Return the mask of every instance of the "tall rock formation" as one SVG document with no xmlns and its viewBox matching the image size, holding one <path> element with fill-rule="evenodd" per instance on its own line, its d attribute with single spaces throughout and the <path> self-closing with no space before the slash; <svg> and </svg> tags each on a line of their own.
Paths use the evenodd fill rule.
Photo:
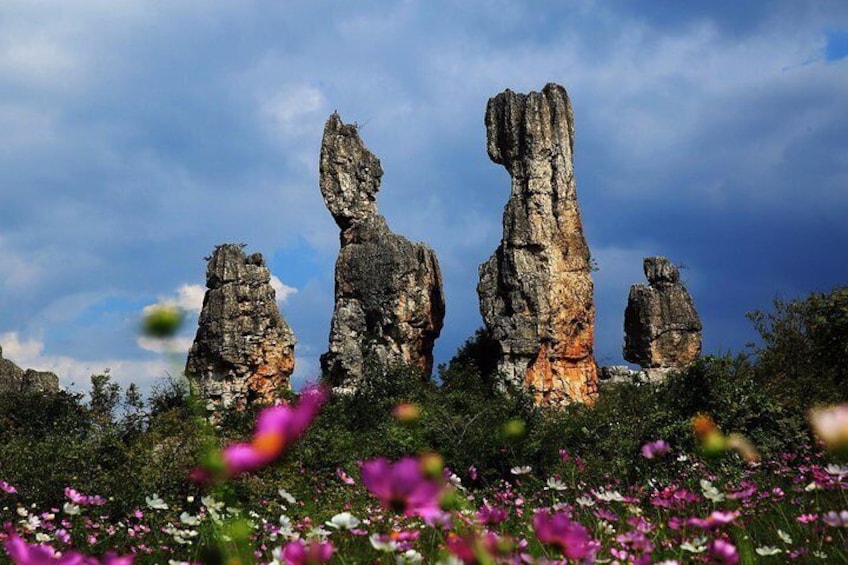
<svg viewBox="0 0 848 565">
<path fill-rule="evenodd" d="M 292 331 L 280 314 L 275 298 L 275 292 L 270 283 L 270 272 L 259 252 L 248 256 L 244 253 L 242 245 L 226 244 L 216 247 L 208 261 L 206 280 L 207 287 L 195 340 L 190 350 L 186 367 L 186 373 L 198 389 L 201 395 L 212 403 L 215 408 L 243 408 L 251 402 L 272 403 L 278 396 L 278 392 L 289 387 L 289 380 L 294 368 L 294 351 L 295 341 Z"/>
<path fill-rule="evenodd" d="M 325 124 L 320 157 L 320 188 L 327 207 L 340 229 L 341 249 L 335 266 L 335 306 L 329 339 L 329 351 L 320 357 L 324 377 L 332 386 L 344 389 L 355 385 L 371 362 L 384 367 L 402 363 L 419 368 L 424 376 L 429 377 L 433 366 L 432 348 L 442 329 L 445 308 L 441 272 L 434 252 L 422 243 L 413 243 L 389 229 L 384 217 L 378 213 L 375 200 L 383 173 L 379 159 L 365 147 L 355 125 L 344 124 L 338 114 L 334 112 Z"/>
<path fill-rule="evenodd" d="M 0 393 L 13 392 L 24 392 L 55 393 L 59 392 L 59 383 L 58 376 L 51 372 L 23 369 L 10 360 L 3 358 L 2 346 L 0 349 Z"/>
<path fill-rule="evenodd" d="M 577 199 L 573 167 L 574 124 L 572 106 L 564 87 L 549 83 L 541 92 L 518 94 L 508 90 L 489 100 L 485 118 L 489 158 L 507 169 L 512 179 L 511 194 L 504 211 L 502 242 L 492 257 L 480 267 L 479 297 L 481 313 L 487 327 L 500 347 L 499 372 L 511 383 L 525 386 L 534 392 L 537 403 L 558 404 L 573 402 L 591 402 L 597 392 L 597 377 L 593 351 L 595 314 L 589 250 L 583 231 Z"/>
<path fill-rule="evenodd" d="M 683 368 L 697 359 L 701 351 L 701 335 L 702 325 L 690 295 L 680 280 L 679 269 L 663 257 L 649 257 L 644 259 L 643 268 L 650 285 L 634 284 L 630 290 L 624 319 L 625 339 L 623 354 L 625 359 L 646 369 L 676 369 Z M 659 377 L 664 371 L 656 371 Z"/>
</svg>

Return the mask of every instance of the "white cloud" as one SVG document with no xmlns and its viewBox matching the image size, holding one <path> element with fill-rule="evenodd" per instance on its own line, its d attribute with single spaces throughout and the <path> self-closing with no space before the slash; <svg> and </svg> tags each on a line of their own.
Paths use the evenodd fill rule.
<svg viewBox="0 0 848 565">
<path fill-rule="evenodd" d="M 286 285 L 275 275 L 271 275 L 270 283 L 276 294 L 276 301 L 280 304 L 284 304 L 288 298 L 298 292 L 296 288 Z"/>
<path fill-rule="evenodd" d="M 39 338 L 21 338 L 17 332 L 7 332 L 0 335 L 0 344 L 3 348 L 3 357 L 12 361 L 22 368 L 53 372 L 59 377 L 61 386 L 70 387 L 72 383 L 75 389 L 86 389 L 90 375 L 108 371 L 114 381 L 125 387 L 131 383 L 136 383 L 144 394 L 148 392 L 155 381 L 169 373 L 180 374 L 182 369 L 169 366 L 167 360 L 145 361 L 109 358 L 101 359 L 78 359 L 68 356 L 57 356 L 45 354 L 45 343 Z"/>
<path fill-rule="evenodd" d="M 145 336 L 139 336 L 136 341 L 138 346 L 145 350 L 159 354 L 164 354 L 172 356 L 187 356 L 189 350 L 193 342 L 193 338 L 189 336 L 181 336 L 167 340 L 153 338 Z"/>
<path fill-rule="evenodd" d="M 188 311 L 199 313 L 202 308 L 204 298 L 206 290 L 202 285 L 196 284 L 184 284 L 178 288 L 175 303 L 181 308 Z"/>
</svg>

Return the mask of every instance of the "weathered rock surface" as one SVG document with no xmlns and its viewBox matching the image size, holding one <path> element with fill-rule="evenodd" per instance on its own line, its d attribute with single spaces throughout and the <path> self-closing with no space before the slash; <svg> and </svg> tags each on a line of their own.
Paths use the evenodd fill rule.
<svg viewBox="0 0 848 565">
<path fill-rule="evenodd" d="M 482 318 L 501 350 L 498 369 L 507 381 L 533 390 L 537 403 L 560 404 L 572 402 L 591 402 L 597 392 L 597 375 L 593 353 L 595 313 L 589 249 L 584 236 L 577 199 L 573 167 L 574 124 L 572 106 L 564 87 L 549 83 L 541 92 L 518 94 L 508 90 L 489 100 L 485 119 L 490 159 L 507 168 L 512 180 L 511 194 L 504 211 L 502 241 L 493 256 L 480 267 L 478 291 Z"/>
<path fill-rule="evenodd" d="M 690 295 L 680 280 L 679 269 L 663 257 L 649 257 L 644 259 L 644 269 L 649 285 L 636 284 L 631 287 L 625 312 L 625 341 L 623 351 L 625 359 L 647 369 L 663 368 L 676 369 L 683 368 L 697 359 L 701 351 L 701 335 L 702 325 Z"/>
<path fill-rule="evenodd" d="M 270 403 L 276 399 L 280 390 L 288 388 L 295 361 L 294 354 L 295 339 L 291 330 L 280 314 L 275 298 L 275 292 L 270 283 L 270 272 L 259 253 L 247 256 L 239 244 L 225 244 L 216 247 L 208 262 L 206 281 L 207 288 L 195 339 L 188 356 L 186 373 L 204 397 L 216 408 L 234 407 L 240 409 L 253 402 Z"/>
<path fill-rule="evenodd" d="M 432 370 L 432 348 L 442 329 L 445 307 L 441 272 L 434 252 L 422 243 L 413 243 L 390 230 L 383 216 L 378 213 L 375 199 L 383 173 L 379 159 L 364 146 L 355 125 L 345 124 L 335 112 L 325 124 L 320 159 L 320 188 L 327 207 L 341 230 L 340 237 L 341 249 L 335 266 L 335 306 L 329 339 L 329 350 L 320 358 L 324 377 L 332 386 L 343 389 L 353 387 L 371 363 L 383 369 L 399 363 L 417 367 L 428 379 Z"/>
<path fill-rule="evenodd" d="M 32 370 L 34 369 L 23 369 L 10 360 L 2 358 L 2 347 L 0 347 L 0 393 L 11 392 L 30 392 L 53 393 L 59 392 L 59 383 L 58 376 L 51 372 Z"/>
</svg>

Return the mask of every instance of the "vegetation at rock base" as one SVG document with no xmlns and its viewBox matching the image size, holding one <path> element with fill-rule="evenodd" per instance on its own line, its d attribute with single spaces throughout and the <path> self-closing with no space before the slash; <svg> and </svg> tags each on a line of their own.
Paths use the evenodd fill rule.
<svg viewBox="0 0 848 565">
<path fill-rule="evenodd" d="M 303 436 L 279 462 L 213 487 L 190 479 L 211 449 L 251 438 L 259 410 L 225 413 L 214 436 L 198 420 L 197 410 L 178 380 L 163 381 L 144 403 L 133 386 L 123 391 L 107 375 L 93 375 L 90 399 L 63 391 L 56 395 L 0 394 L 0 521 L 11 526 L 3 537 L 91 555 L 136 553 L 136 563 L 219 562 L 231 553 L 245 561 L 299 563 L 296 552 L 305 552 L 313 562 L 449 562 L 450 556 L 479 564 L 535 558 L 633 562 L 848 562 L 848 462 L 837 449 L 824 454 L 807 420 L 811 409 L 826 405 L 848 405 L 848 286 L 798 300 L 776 302 L 773 310 L 749 315 L 763 340 L 747 354 L 706 357 L 660 384 L 608 384 L 593 407 L 574 405 L 562 410 L 538 409 L 524 391 L 497 392 L 486 332 L 478 332 L 439 373 L 440 383 L 426 381 L 405 366 L 373 371 L 354 393 L 331 397 Z M 435 518 L 405 499 L 379 497 L 392 485 L 387 462 L 432 452 L 420 459 L 445 470 L 439 477 L 413 475 L 410 482 L 426 486 L 436 480 L 443 495 Z M 696 415 L 722 445 L 735 445 L 729 438 L 743 438 L 758 451 L 758 461 L 741 449 L 713 449 L 692 428 Z"/>
</svg>

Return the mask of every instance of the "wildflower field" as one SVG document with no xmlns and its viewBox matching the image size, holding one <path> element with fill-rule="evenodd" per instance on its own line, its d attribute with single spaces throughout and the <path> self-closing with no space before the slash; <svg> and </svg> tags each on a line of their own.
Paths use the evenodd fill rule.
<svg viewBox="0 0 848 565">
<path fill-rule="evenodd" d="M 621 384 L 605 387 L 596 405 L 553 410 L 536 408 L 522 392 L 498 393 L 485 373 L 485 335 L 472 339 L 440 373 L 440 384 L 427 381 L 404 368 L 375 372 L 356 393 L 340 396 L 319 388 L 284 394 L 278 405 L 225 414 L 213 427 L 177 380 L 164 382 L 146 402 L 132 389 L 122 392 L 105 375 L 93 378 L 89 401 L 67 392 L 53 397 L 8 394 L 0 397 L 0 508 L 2 561 L 21 564 L 228 563 L 848 563 L 848 387 L 845 382 L 847 294 L 844 289 L 777 306 L 773 314 L 753 316 L 764 343 L 752 356 L 708 357 L 662 384 Z"/>
</svg>

